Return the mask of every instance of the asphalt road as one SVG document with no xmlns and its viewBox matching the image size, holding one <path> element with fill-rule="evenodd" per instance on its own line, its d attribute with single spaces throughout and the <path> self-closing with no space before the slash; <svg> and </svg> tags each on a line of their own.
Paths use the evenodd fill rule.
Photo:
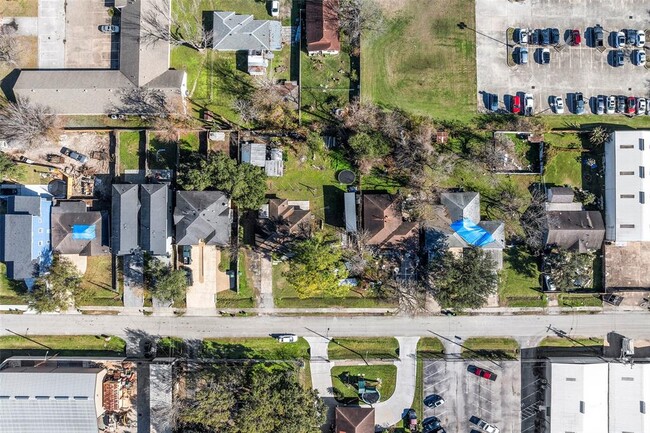
<svg viewBox="0 0 650 433">
<path fill-rule="evenodd" d="M 478 336 L 509 336 L 521 339 L 537 339 L 553 334 L 548 331 L 549 324 L 573 336 L 603 337 L 613 330 L 630 338 L 650 337 L 650 314 L 643 312 L 617 312 L 613 313 L 593 314 L 541 315 L 437 317 L 385 317 L 377 316 L 335 317 L 317 316 L 305 317 L 287 316 L 221 317 L 166 317 L 144 316 L 30 314 L 16 315 L 0 315 L 0 335 L 9 335 L 9 330 L 20 334 L 37 335 L 89 335 L 108 334 L 126 337 L 141 334 L 173 336 L 189 339 L 201 339 L 209 337 L 246 337 L 265 336 L 276 333 L 293 333 L 303 336 L 323 334 L 330 336 L 429 336 L 434 332 L 448 338 Z"/>
</svg>

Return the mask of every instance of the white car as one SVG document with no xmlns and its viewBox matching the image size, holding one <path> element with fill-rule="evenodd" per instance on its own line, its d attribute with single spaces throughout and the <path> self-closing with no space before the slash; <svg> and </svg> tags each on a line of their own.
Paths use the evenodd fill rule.
<svg viewBox="0 0 650 433">
<path fill-rule="evenodd" d="M 645 66 L 646 60 L 646 54 L 644 50 L 636 50 L 633 52 L 634 62 L 637 66 Z"/>
<path fill-rule="evenodd" d="M 271 3 L 271 16 L 276 17 L 280 16 L 279 15 L 279 1 L 277 0 L 273 0 Z"/>
<path fill-rule="evenodd" d="M 534 108 L 533 95 L 528 93 L 527 92 L 524 96 L 524 114 L 527 116 L 532 116 L 534 113 Z"/>
<path fill-rule="evenodd" d="M 644 115 L 646 111 L 646 99 L 641 97 L 637 99 L 636 114 L 639 115 Z"/>
<path fill-rule="evenodd" d="M 285 343 L 294 343 L 298 341 L 298 336 L 294 334 L 281 334 L 283 335 L 278 335 L 277 338 L 278 342 Z"/>
<path fill-rule="evenodd" d="M 557 95 L 554 99 L 554 110 L 556 114 L 563 114 L 564 112 L 564 102 L 562 97 Z"/>
<path fill-rule="evenodd" d="M 499 433 L 500 431 L 497 427 L 492 425 L 481 419 L 479 419 L 476 425 L 483 430 L 488 433 Z"/>
<path fill-rule="evenodd" d="M 519 30 L 518 28 L 518 35 L 519 43 L 523 45 L 524 45 L 528 44 L 528 30 L 524 28 L 520 28 Z"/>
<path fill-rule="evenodd" d="M 643 30 L 638 30 L 636 36 L 636 38 L 635 43 L 636 47 L 644 47 L 645 43 L 645 31 Z"/>
</svg>

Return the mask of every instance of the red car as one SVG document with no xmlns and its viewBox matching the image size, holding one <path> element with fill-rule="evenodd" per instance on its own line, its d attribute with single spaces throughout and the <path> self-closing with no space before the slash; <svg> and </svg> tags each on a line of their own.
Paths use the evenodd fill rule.
<svg viewBox="0 0 650 433">
<path fill-rule="evenodd" d="M 572 41 L 573 45 L 580 45 L 581 43 L 581 37 L 580 32 L 578 29 L 574 29 L 571 34 L 572 37 Z"/>
<path fill-rule="evenodd" d="M 521 112 L 521 102 L 520 97 L 516 95 L 512 97 L 512 110 L 511 110 L 513 114 L 520 114 Z"/>
<path fill-rule="evenodd" d="M 467 369 L 467 371 L 476 375 L 482 378 L 494 381 L 496 380 L 497 376 L 495 373 L 483 369 L 473 365 L 469 365 Z"/>
<path fill-rule="evenodd" d="M 634 114 L 636 111 L 636 98 L 631 96 L 627 98 L 626 107 L 626 113 L 629 114 Z"/>
</svg>

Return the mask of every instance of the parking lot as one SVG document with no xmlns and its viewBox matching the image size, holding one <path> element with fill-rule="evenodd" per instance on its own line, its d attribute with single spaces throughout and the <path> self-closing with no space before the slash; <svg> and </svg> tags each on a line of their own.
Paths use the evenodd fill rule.
<svg viewBox="0 0 650 433">
<path fill-rule="evenodd" d="M 440 419 L 442 425 L 448 433 L 469 433 L 472 429 L 481 431 L 468 420 L 472 417 L 478 417 L 499 428 L 501 433 L 519 433 L 521 429 L 520 396 L 521 396 L 520 365 L 519 361 L 499 361 L 498 365 L 485 361 L 471 361 L 452 359 L 448 360 L 424 360 L 424 395 L 436 394 L 444 397 L 445 403 L 436 409 L 425 408 L 424 418 L 435 416 Z M 493 381 L 481 378 L 466 371 L 469 365 L 475 365 L 493 372 L 497 374 L 497 379 Z"/>
<path fill-rule="evenodd" d="M 112 23 L 111 18 L 108 13 L 108 9 L 104 0 L 67 0 L 65 19 L 66 26 L 65 33 L 65 68 L 89 68 L 114 69 L 118 67 L 119 34 L 113 34 L 103 33 L 99 30 L 99 26 Z"/>
<path fill-rule="evenodd" d="M 635 48 L 624 48 L 625 64 L 619 67 L 612 66 L 614 48 L 611 32 L 629 28 L 645 30 L 647 23 L 647 4 L 634 0 L 619 0 L 611 1 L 597 0 L 586 2 L 579 0 L 548 0 L 532 2 L 505 2 L 498 0 L 476 0 L 477 82 L 479 111 L 486 111 L 486 93 L 499 95 L 499 110 L 510 110 L 509 103 L 513 95 L 530 93 L 534 96 L 535 113 L 551 113 L 550 104 L 553 96 L 562 96 L 567 103 L 565 113 L 573 112 L 572 97 L 576 92 L 584 93 L 586 113 L 591 113 L 595 108 L 595 97 L 599 95 L 622 95 L 640 97 L 647 97 L 649 93 L 647 83 L 650 78 L 650 72 L 646 67 L 633 64 L 630 56 Z M 524 66 L 508 60 L 509 56 L 516 57 L 516 45 L 513 40 L 508 40 L 508 28 L 559 28 L 561 41 L 555 46 L 549 46 L 551 57 L 550 63 L 545 65 L 539 62 L 539 47 L 529 45 L 529 63 Z M 604 28 L 604 49 L 592 48 L 591 30 L 598 23 Z M 578 47 L 570 44 L 570 29 L 579 29 L 582 36 L 582 43 Z"/>
</svg>

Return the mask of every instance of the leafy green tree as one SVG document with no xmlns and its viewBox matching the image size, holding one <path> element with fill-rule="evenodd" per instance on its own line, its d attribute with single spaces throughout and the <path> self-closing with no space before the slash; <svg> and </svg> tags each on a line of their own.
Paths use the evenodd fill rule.
<svg viewBox="0 0 650 433">
<path fill-rule="evenodd" d="M 0 179 L 5 179 L 14 177 L 19 174 L 20 170 L 19 166 L 4 152 L 0 152 Z"/>
<path fill-rule="evenodd" d="M 187 286 L 187 278 L 184 270 L 175 270 L 158 259 L 154 257 L 148 258 L 145 270 L 146 274 L 146 280 L 148 288 L 153 296 L 161 300 L 171 302 L 179 302 L 184 298 Z"/>
<path fill-rule="evenodd" d="M 54 254 L 49 271 L 37 280 L 32 290 L 27 295 L 27 299 L 31 307 L 38 312 L 49 312 L 61 310 L 65 310 L 75 303 L 80 301 L 84 295 L 84 291 L 81 287 L 81 276 L 74 264 L 68 259 L 63 257 L 58 254 Z"/>
<path fill-rule="evenodd" d="M 598 148 L 602 146 L 609 138 L 611 131 L 601 126 L 597 126 L 589 132 L 589 142 L 593 147 Z"/>
<path fill-rule="evenodd" d="M 207 158 L 196 157 L 182 163 L 179 172 L 179 185 L 186 190 L 199 190 L 214 189 L 226 192 L 237 205 L 244 209 L 258 209 L 265 200 L 266 184 L 266 176 L 262 168 L 246 164 L 237 164 L 236 160 L 232 159 L 222 152 L 211 152 Z"/>
<path fill-rule="evenodd" d="M 439 304 L 445 308 L 463 309 L 470 308 L 479 308 L 484 305 L 488 297 L 496 292 L 498 281 L 496 270 L 496 265 L 487 253 L 478 247 L 465 248 L 461 255 L 457 256 L 447 249 L 440 251 L 437 257 L 433 259 L 429 265 L 427 278 L 428 288 Z"/>
<path fill-rule="evenodd" d="M 554 284 L 562 291 L 568 291 L 577 288 L 587 288 L 592 286 L 593 276 L 593 263 L 595 256 L 593 252 L 581 253 L 569 251 L 555 247 L 554 246 L 545 257 L 545 265 Z"/>
<path fill-rule="evenodd" d="M 320 235 L 296 242 L 292 249 L 294 254 L 289 261 L 289 270 L 286 275 L 290 284 L 294 286 L 300 298 L 324 296 L 344 297 L 348 292 L 350 287 L 339 284 L 340 280 L 347 278 L 348 274 L 342 260 L 342 252 L 335 242 Z"/>
<path fill-rule="evenodd" d="M 369 159 L 381 158 L 386 156 L 391 152 L 390 143 L 379 133 L 374 133 L 358 132 L 349 139 L 348 143 L 357 161 Z"/>
</svg>

